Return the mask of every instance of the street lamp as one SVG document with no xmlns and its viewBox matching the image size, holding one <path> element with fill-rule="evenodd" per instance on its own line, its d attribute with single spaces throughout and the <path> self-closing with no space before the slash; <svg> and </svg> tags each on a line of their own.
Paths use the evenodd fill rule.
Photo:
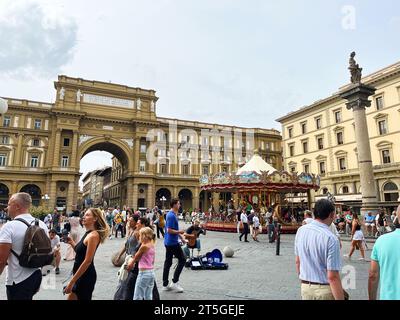
<svg viewBox="0 0 400 320">
<path fill-rule="evenodd" d="M 48 203 L 50 199 L 51 198 L 47 195 L 49 194 L 44 194 L 46 195 L 42 196 L 42 201 L 43 199 L 46 203 L 46 208 L 48 208 Z"/>
<path fill-rule="evenodd" d="M 165 196 L 161 196 L 163 197 L 159 199 L 162 201 L 162 206 L 164 211 L 164 203 L 167 199 L 166 200 Z"/>
<path fill-rule="evenodd" d="M 0 115 L 5 114 L 8 110 L 8 104 L 6 100 L 2 98 L 0 98 Z"/>
</svg>

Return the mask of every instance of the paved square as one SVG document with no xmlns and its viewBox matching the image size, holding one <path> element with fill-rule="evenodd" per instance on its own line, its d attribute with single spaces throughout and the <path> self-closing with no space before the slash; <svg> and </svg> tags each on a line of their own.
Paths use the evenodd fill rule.
<svg viewBox="0 0 400 320">
<path fill-rule="evenodd" d="M 158 240 L 156 244 L 156 276 L 161 298 L 165 300 L 176 300 L 180 299 L 193 300 L 261 299 L 300 300 L 300 285 L 296 274 L 294 260 L 294 235 L 281 235 L 281 256 L 275 256 L 275 245 L 269 244 L 266 235 L 259 235 L 259 243 L 255 242 L 249 237 L 250 243 L 239 242 L 237 234 L 214 232 L 207 232 L 206 236 L 201 235 L 202 254 L 217 248 L 221 250 L 226 246 L 231 246 L 235 251 L 234 258 L 224 259 L 229 265 L 229 270 L 195 271 L 185 268 L 181 276 L 180 284 L 185 289 L 184 293 L 161 292 L 162 274 L 165 251 L 162 239 Z M 118 282 L 117 277 L 118 269 L 111 264 L 111 255 L 123 246 L 124 241 L 120 238 L 109 240 L 100 246 L 96 255 L 95 262 L 98 278 L 93 296 L 93 300 L 112 300 Z M 355 289 L 348 289 L 351 299 L 368 299 L 367 288 L 369 263 L 357 261 L 360 252 L 356 251 L 354 255 L 354 261 L 343 260 L 344 276 L 350 271 L 355 270 Z M 61 261 L 61 274 L 55 277 L 54 273 L 43 278 L 42 288 L 35 298 L 42 300 L 56 300 L 65 299 L 62 293 L 63 281 L 67 278 L 73 263 Z M 5 271 L 0 278 L 0 300 L 6 299 L 5 288 Z M 348 253 L 350 243 L 343 241 L 343 252 Z M 370 250 L 366 252 L 368 260 L 371 253 Z M 66 246 L 62 243 L 62 250 L 65 251 Z M 188 227 L 181 222 L 181 228 Z M 175 262 L 170 273 L 171 278 Z M 371 250 L 373 244 L 368 244 Z"/>
</svg>

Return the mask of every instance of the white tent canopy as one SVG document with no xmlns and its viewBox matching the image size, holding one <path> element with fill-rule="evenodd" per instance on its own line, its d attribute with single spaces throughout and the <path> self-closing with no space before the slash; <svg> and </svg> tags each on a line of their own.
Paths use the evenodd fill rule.
<svg viewBox="0 0 400 320">
<path fill-rule="evenodd" d="M 262 159 L 258 154 L 254 154 L 252 158 L 242 167 L 238 170 L 236 174 L 239 175 L 245 172 L 250 172 L 254 171 L 258 173 L 259 175 L 263 171 L 269 171 L 269 173 L 271 173 L 277 171 L 276 169 Z"/>
</svg>

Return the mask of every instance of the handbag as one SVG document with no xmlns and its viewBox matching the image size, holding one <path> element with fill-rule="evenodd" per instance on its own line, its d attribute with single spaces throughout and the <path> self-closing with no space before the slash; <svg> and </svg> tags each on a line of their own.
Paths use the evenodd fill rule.
<svg viewBox="0 0 400 320">
<path fill-rule="evenodd" d="M 122 265 L 118 272 L 118 279 L 121 281 L 126 281 L 129 271 L 128 273 L 127 267 L 129 263 L 129 261 L 132 257 L 132 255 L 127 255 L 125 259 L 125 261 Z"/>
</svg>

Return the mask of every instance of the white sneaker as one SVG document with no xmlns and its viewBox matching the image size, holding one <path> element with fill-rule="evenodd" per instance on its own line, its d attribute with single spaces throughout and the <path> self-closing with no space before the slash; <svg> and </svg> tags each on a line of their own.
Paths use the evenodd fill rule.
<svg viewBox="0 0 400 320">
<path fill-rule="evenodd" d="M 362 257 L 357 260 L 361 261 L 366 261 L 364 257 L 363 259 Z"/>
<path fill-rule="evenodd" d="M 185 292 L 184 291 L 184 289 L 177 283 L 172 283 L 170 287 L 173 290 L 179 293 Z"/>
<path fill-rule="evenodd" d="M 347 254 L 342 255 L 346 258 L 351 259 L 351 257 Z"/>
<path fill-rule="evenodd" d="M 171 291 L 172 289 L 172 284 L 171 283 L 166 286 L 163 286 L 162 291 Z"/>
</svg>

